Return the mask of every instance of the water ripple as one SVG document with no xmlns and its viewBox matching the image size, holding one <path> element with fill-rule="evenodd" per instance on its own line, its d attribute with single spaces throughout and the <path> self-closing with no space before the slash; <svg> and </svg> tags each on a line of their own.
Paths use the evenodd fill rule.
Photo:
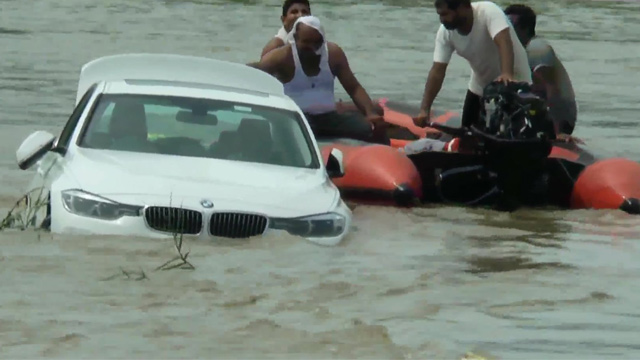
<svg viewBox="0 0 640 360">
<path fill-rule="evenodd" d="M 640 226 L 636 218 L 618 211 L 558 211 L 553 209 L 523 210 L 508 214 L 482 209 L 432 205 L 410 210 L 363 206 L 354 207 L 354 231 L 345 244 L 335 248 L 320 248 L 293 236 L 267 236 L 246 241 L 188 242 L 196 271 L 152 271 L 175 255 L 172 242 L 136 238 L 61 236 L 31 231 L 0 232 L 0 336 L 2 357 L 91 357 L 97 353 L 136 358 L 168 357 L 283 358 L 459 358 L 468 351 L 495 354 L 489 358 L 638 358 L 638 294 Z M 31 130 L 42 129 L 58 134 L 72 110 L 80 67 L 96 57 L 127 52 L 158 52 L 205 56 L 246 63 L 257 59 L 260 49 L 280 28 L 281 0 L 175 0 L 149 1 L 107 0 L 103 2 L 34 0 L 30 1 L 2 1 L 0 40 L 4 58 L 0 67 L 0 183 L 0 208 L 11 207 L 34 172 L 17 170 L 15 150 Z M 545 0 L 534 3 L 538 14 L 538 34 L 550 40 L 571 76 L 581 109 L 575 135 L 588 140 L 589 148 L 640 160 L 637 120 L 640 73 L 637 68 L 639 21 L 638 2 Z M 419 105 L 433 50 L 438 19 L 431 4 L 416 0 L 349 1 L 325 0 L 312 3 L 313 12 L 323 19 L 329 38 L 343 48 L 357 77 L 370 94 L 410 104 L 408 112 Z M 469 79 L 469 67 L 455 55 L 434 107 L 460 111 Z M 337 97 L 348 98 L 337 83 Z"/>
</svg>

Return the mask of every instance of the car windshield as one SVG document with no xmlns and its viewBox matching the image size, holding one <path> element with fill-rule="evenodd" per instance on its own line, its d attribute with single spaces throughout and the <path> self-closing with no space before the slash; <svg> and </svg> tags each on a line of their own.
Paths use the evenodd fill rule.
<svg viewBox="0 0 640 360">
<path fill-rule="evenodd" d="M 217 100 L 185 97 L 123 94 L 104 94 L 100 99 L 92 114 L 86 129 L 78 142 L 79 146 L 89 148 L 221 159 L 306 168 L 319 168 L 319 163 L 310 138 L 298 113 L 281 109 Z"/>
</svg>

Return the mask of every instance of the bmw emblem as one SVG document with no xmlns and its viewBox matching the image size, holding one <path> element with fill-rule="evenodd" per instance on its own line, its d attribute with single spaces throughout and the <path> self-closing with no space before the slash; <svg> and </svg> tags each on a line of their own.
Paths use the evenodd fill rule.
<svg viewBox="0 0 640 360">
<path fill-rule="evenodd" d="M 211 208 L 213 207 L 213 203 L 210 201 L 206 199 L 202 199 L 200 203 L 204 208 Z"/>
</svg>

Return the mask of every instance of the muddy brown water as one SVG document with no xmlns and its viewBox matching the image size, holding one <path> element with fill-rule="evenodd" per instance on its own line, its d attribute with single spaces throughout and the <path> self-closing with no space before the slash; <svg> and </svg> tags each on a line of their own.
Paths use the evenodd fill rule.
<svg viewBox="0 0 640 360">
<path fill-rule="evenodd" d="M 360 206 L 354 209 L 354 230 L 342 247 L 321 248 L 294 237 L 263 237 L 244 242 L 186 242 L 195 270 L 153 271 L 176 254 L 172 242 L 139 238 L 64 236 L 31 231 L 0 232 L 0 352 L 3 358 L 383 358 L 457 359 L 468 351 L 502 359 L 631 359 L 640 358 L 640 333 L 638 242 L 640 238 L 640 219 L 617 211 L 587 211 L 523 210 L 510 214 L 443 206 L 405 210 Z M 262 46 L 279 29 L 279 1 L 56 1 L 0 1 L 0 127 L 0 207 L 7 209 L 20 194 L 33 173 L 19 171 L 15 163 L 15 149 L 31 130 L 43 129 L 58 133 L 72 110 L 80 66 L 99 56 L 127 52 L 163 52 L 208 56 L 242 62 L 257 60 Z M 538 33 L 551 41 L 572 77 L 581 108 L 576 134 L 599 154 L 640 159 L 638 120 L 640 9 L 637 2 L 536 0 L 539 17 Z M 312 12 L 324 20 L 329 37 L 344 48 L 355 74 L 372 95 L 418 105 L 430 63 L 438 20 L 428 1 L 330 1 L 313 2 Z M 470 73 L 463 60 L 455 56 L 436 106 L 459 110 Z M 339 97 L 347 98 L 338 84 Z"/>
</svg>

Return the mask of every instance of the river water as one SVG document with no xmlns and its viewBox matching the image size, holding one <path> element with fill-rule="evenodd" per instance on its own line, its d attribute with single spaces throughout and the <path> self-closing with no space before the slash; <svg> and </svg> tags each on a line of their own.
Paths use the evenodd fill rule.
<svg viewBox="0 0 640 360">
<path fill-rule="evenodd" d="M 33 231 L 0 233 L 0 353 L 2 358 L 321 358 L 458 359 L 468 351 L 499 359 L 640 359 L 639 255 L 640 219 L 617 211 L 518 211 L 512 214 L 438 206 L 407 210 L 356 206 L 353 233 L 342 247 L 322 248 L 293 237 L 264 237 L 240 244 L 186 242 L 195 270 L 153 271 L 176 254 L 172 242 L 138 238 L 54 236 Z M 72 110 L 80 66 L 95 57 L 124 52 L 162 52 L 208 56 L 245 63 L 256 60 L 262 47 L 279 27 L 280 2 L 194 0 L 12 1 L 0 1 L 0 182 L 0 208 L 9 208 L 21 193 L 33 172 L 20 172 L 15 163 L 15 149 L 31 130 L 44 129 L 58 134 Z M 640 7 L 634 2 L 542 0 L 534 2 L 539 15 L 538 33 L 551 41 L 572 77 L 581 108 L 576 133 L 597 153 L 640 160 L 638 120 Z M 431 57 L 438 19 L 429 1 L 406 0 L 354 1 L 325 0 L 312 3 L 312 12 L 324 20 L 329 37 L 345 49 L 354 72 L 372 96 L 419 104 Z M 455 57 L 435 106 L 460 109 L 470 72 L 462 59 Z"/>
</svg>

